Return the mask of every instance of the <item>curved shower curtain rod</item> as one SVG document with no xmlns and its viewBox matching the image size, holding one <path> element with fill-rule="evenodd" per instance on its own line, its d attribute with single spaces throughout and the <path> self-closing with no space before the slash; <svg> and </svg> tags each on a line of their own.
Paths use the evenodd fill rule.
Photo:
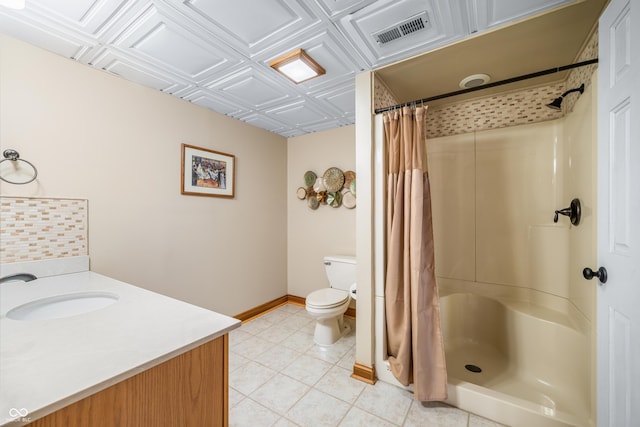
<svg viewBox="0 0 640 427">
<path fill-rule="evenodd" d="M 377 114 L 395 109 L 445 98 L 493 87 L 504 85 L 515 82 L 529 79 L 559 72 L 571 69 L 598 63 L 598 58 L 588 60 L 563 66 L 540 71 L 511 78 L 466 89 L 464 89 L 435 96 L 407 102 L 392 106 L 381 108 L 374 111 Z"/>
</svg>

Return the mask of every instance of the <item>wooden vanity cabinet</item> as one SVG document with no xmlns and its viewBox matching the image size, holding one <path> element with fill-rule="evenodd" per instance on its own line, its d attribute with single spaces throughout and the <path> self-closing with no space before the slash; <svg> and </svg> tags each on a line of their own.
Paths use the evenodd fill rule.
<svg viewBox="0 0 640 427">
<path fill-rule="evenodd" d="M 228 426 L 228 334 L 222 336 L 180 355 L 39 419 L 28 425 L 34 427 L 162 427 L 189 426 L 206 427 Z"/>
</svg>

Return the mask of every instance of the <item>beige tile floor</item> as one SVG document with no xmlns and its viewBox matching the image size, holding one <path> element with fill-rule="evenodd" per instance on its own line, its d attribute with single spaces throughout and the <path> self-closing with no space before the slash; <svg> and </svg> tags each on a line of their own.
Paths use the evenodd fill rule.
<svg viewBox="0 0 640 427">
<path fill-rule="evenodd" d="M 447 405 L 439 403 L 423 404 L 414 400 L 409 391 L 379 381 L 373 386 L 350 378 L 355 358 L 355 335 L 353 331 L 331 347 L 323 348 L 313 344 L 314 322 L 302 306 L 287 304 L 246 323 L 230 333 L 229 384 L 229 423 L 231 427 L 290 426 L 314 427 L 319 426 L 383 426 L 426 427 L 430 426 L 475 427 L 498 427 L 496 423 Z"/>
</svg>

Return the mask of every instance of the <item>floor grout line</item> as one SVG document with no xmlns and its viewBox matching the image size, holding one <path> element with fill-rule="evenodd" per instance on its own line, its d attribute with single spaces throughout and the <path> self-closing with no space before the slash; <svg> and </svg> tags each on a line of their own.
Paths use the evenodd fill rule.
<svg viewBox="0 0 640 427">
<path fill-rule="evenodd" d="M 229 427 L 257 426 L 261 425 L 255 417 L 249 421 L 245 412 L 233 410 L 247 400 L 255 404 L 276 421 L 267 425 L 284 426 L 293 424 L 305 427 L 316 427 L 303 421 L 290 418 L 298 405 L 309 405 L 313 398 L 320 399 L 326 403 L 341 402 L 333 410 L 345 410 L 341 415 L 315 407 L 311 410 L 317 411 L 318 416 L 330 417 L 335 414 L 330 424 L 320 423 L 316 425 L 364 425 L 371 419 L 378 425 L 388 425 L 398 427 L 414 427 L 418 425 L 432 425 L 420 419 L 419 424 L 414 423 L 416 415 L 439 420 L 444 417 L 448 425 L 455 427 L 495 427 L 499 424 L 473 424 L 469 413 L 443 404 L 435 405 L 421 405 L 404 389 L 391 389 L 392 385 L 380 382 L 373 386 L 350 378 L 351 369 L 344 366 L 346 358 L 352 358 L 351 365 L 355 362 L 355 328 L 334 345 L 320 350 L 313 342 L 311 319 L 304 309 L 293 310 L 291 304 L 278 307 L 266 313 L 269 317 L 256 317 L 230 334 L 246 333 L 238 343 L 230 339 L 230 358 L 241 357 L 247 361 L 229 372 L 229 386 L 241 397 L 230 408 Z M 291 395 L 287 401 L 287 390 L 282 390 L 282 401 L 287 407 L 282 413 L 268 402 L 262 402 L 255 397 L 257 392 L 281 376 L 305 387 L 305 392 L 298 396 Z M 251 391 L 246 394 L 232 386 L 237 378 L 241 381 L 245 366 L 252 362 L 259 368 L 275 372 L 271 375 L 265 375 L 266 380 L 259 379 L 254 383 L 244 383 Z M 297 316 L 308 321 L 297 328 L 290 328 L 292 332 L 275 343 L 261 337 L 269 328 L 278 328 L 279 324 L 292 316 Z M 263 356 L 279 345 L 291 351 L 291 359 L 276 368 L 266 364 Z M 247 342 L 241 347 L 236 347 L 248 340 L 265 341 L 271 345 L 254 355 L 252 351 L 261 347 L 251 347 L 252 342 Z M 395 404 L 407 405 L 403 414 L 397 418 L 401 423 L 392 423 Z M 345 383 L 335 383 L 337 369 L 348 371 Z M 250 328 L 250 332 L 241 330 L 245 325 L 262 320 L 266 325 Z M 310 371 L 307 378 L 299 362 L 305 355 Z M 391 390 L 396 390 L 382 398 L 375 393 L 376 387 Z M 270 337 L 277 337 L 280 332 L 272 329 Z M 282 344 L 296 336 L 296 343 Z M 296 350 L 296 344 L 307 347 L 302 351 Z M 352 384 L 355 388 L 347 389 L 343 384 Z M 250 354 L 233 351 L 244 349 Z M 327 352 L 324 357 L 319 356 L 318 352 Z M 304 412 L 304 416 L 307 420 L 312 416 Z M 439 421 L 434 421 L 434 425 L 438 425 Z"/>
</svg>

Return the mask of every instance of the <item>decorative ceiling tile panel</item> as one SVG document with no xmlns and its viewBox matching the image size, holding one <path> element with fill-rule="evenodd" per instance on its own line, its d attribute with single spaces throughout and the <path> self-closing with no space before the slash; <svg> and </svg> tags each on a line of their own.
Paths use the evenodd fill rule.
<svg viewBox="0 0 640 427">
<path fill-rule="evenodd" d="M 345 88 L 345 90 L 334 93 L 326 97 L 325 100 L 334 107 L 340 111 L 343 117 L 353 117 L 355 109 L 355 88 Z"/>
<path fill-rule="evenodd" d="M 289 138 L 297 136 L 303 135 L 310 132 L 303 131 L 298 129 L 289 129 L 289 130 L 278 132 L 281 135 L 286 138 Z"/>
<path fill-rule="evenodd" d="M 332 120 L 330 121 L 325 121 L 319 122 L 315 124 L 309 125 L 302 128 L 305 132 L 304 133 L 320 132 L 321 131 L 332 129 L 344 126 L 344 123 L 342 123 L 338 120 Z"/>
<path fill-rule="evenodd" d="M 290 37 L 320 23 L 319 19 L 311 14 L 304 1 L 286 0 L 237 0 L 233 1 L 223 0 L 190 0 L 183 3 L 193 12 L 191 16 L 202 22 L 210 22 L 209 27 L 215 34 L 229 42 L 233 47 L 250 57 L 254 56 L 282 39 Z"/>
<path fill-rule="evenodd" d="M 311 33 L 305 38 L 300 37 L 297 46 L 303 49 L 326 70 L 326 74 L 299 84 L 298 88 L 308 93 L 348 80 L 353 80 L 358 72 L 366 68 L 366 64 L 350 46 L 346 45 L 337 31 L 332 28 L 327 28 L 319 32 Z M 270 61 L 290 53 L 291 49 L 290 44 L 286 43 L 283 50 L 282 43 L 255 58 L 256 61 L 262 61 L 267 68 Z M 288 85 L 294 85 L 289 80 L 273 71 L 268 70 Z"/>
<path fill-rule="evenodd" d="M 351 124 L 355 119 L 355 77 L 357 73 L 409 57 L 466 37 L 470 32 L 498 26 L 569 3 L 580 4 L 579 0 L 458 0 L 212 0 L 27 0 L 25 10 L 12 10 L 0 6 L 0 33 L 15 37 L 63 56 L 118 75 L 132 81 L 182 98 L 190 102 L 286 136 L 291 136 Z M 268 61 L 302 47 L 325 68 L 327 74 L 295 86 L 268 66 Z M 388 31 L 404 21 L 419 22 L 424 26 L 397 39 Z"/>
<path fill-rule="evenodd" d="M 267 111 L 264 113 L 279 121 L 292 124 L 296 127 L 303 127 L 326 120 L 327 116 L 311 105 L 303 100 Z"/>
<path fill-rule="evenodd" d="M 565 4 L 574 2 L 577 0 L 521 0 L 517 1 L 509 0 L 474 0 L 476 3 L 476 9 L 478 20 L 478 24 L 481 29 L 491 28 L 531 15 L 536 14 L 548 9 L 561 6 Z"/>
<path fill-rule="evenodd" d="M 182 96 L 182 98 L 193 103 L 226 115 L 234 116 L 242 113 L 243 108 L 230 102 L 227 100 L 207 90 L 199 88 L 187 95 Z"/>
<path fill-rule="evenodd" d="M 78 24 L 89 21 L 91 15 L 95 15 L 96 11 L 107 4 L 107 1 L 93 0 L 76 0 L 72 2 L 60 2 L 56 0 L 40 0 L 38 4 L 52 11 L 57 15 L 78 23 Z"/>
<path fill-rule="evenodd" d="M 354 13 L 346 16 L 340 20 L 340 26 L 373 68 L 455 41 L 467 35 L 459 3 L 446 0 L 380 0 Z M 400 26 L 407 24 L 416 31 L 401 31 Z"/>
<path fill-rule="evenodd" d="M 253 113 L 238 118 L 243 121 L 254 126 L 268 130 L 275 133 L 280 133 L 290 128 L 290 127 L 271 118 L 263 114 L 257 113 Z"/>
<path fill-rule="evenodd" d="M 75 58 L 84 51 L 86 45 L 91 45 L 92 43 L 87 41 L 66 35 L 48 28 L 44 28 L 42 24 L 27 17 L 22 19 L 17 19 L 13 16 L 3 14 L 0 9 L 0 32 L 25 41 L 68 58 Z"/>
<path fill-rule="evenodd" d="M 244 70 L 212 85 L 209 88 L 219 90 L 233 100 L 252 109 L 266 108 L 287 99 L 292 98 L 292 94 L 268 76 L 258 71 L 253 67 L 249 67 Z"/>
<path fill-rule="evenodd" d="M 317 94 L 315 96 L 318 100 L 326 103 L 334 110 L 339 117 L 346 118 L 351 118 L 355 117 L 355 87 L 350 84 L 345 84 Z"/>
<path fill-rule="evenodd" d="M 112 73 L 123 77 L 128 80 L 163 91 L 169 91 L 169 88 L 176 92 L 180 86 L 185 86 L 174 83 L 176 80 L 174 76 L 161 74 L 155 70 L 147 68 L 143 64 L 128 60 L 123 56 L 118 55 L 118 53 L 111 50 L 105 50 L 97 59 L 94 63 L 95 66 Z"/>
<path fill-rule="evenodd" d="M 135 19 L 135 23 L 115 39 L 114 45 L 128 50 L 129 54 L 147 61 L 156 63 L 161 68 L 168 68 L 180 74 L 184 78 L 199 82 L 218 73 L 228 72 L 229 67 L 234 67 L 244 61 L 225 45 L 212 45 L 199 36 L 190 31 L 188 23 L 182 23 L 167 16 L 172 10 L 166 8 L 160 9 L 152 5 L 146 9 Z"/>
<path fill-rule="evenodd" d="M 149 56 L 184 72 L 189 75 L 194 77 L 200 74 L 218 64 L 225 62 L 224 58 L 211 58 L 208 54 L 207 50 L 189 40 L 182 35 L 168 28 L 166 24 L 162 23 L 158 23 L 146 34 L 129 47 L 145 53 Z"/>
<path fill-rule="evenodd" d="M 355 12 L 360 9 L 369 5 L 375 2 L 375 0 L 316 0 L 319 5 L 327 15 L 333 18 Z"/>
<path fill-rule="evenodd" d="M 131 6 L 133 2 L 129 2 L 125 0 L 78 0 L 70 1 L 48 0 L 39 0 L 34 5 L 34 10 L 42 16 L 47 17 L 53 22 L 64 23 L 71 28 L 94 36 L 104 29 L 105 25 L 118 15 Z"/>
</svg>

